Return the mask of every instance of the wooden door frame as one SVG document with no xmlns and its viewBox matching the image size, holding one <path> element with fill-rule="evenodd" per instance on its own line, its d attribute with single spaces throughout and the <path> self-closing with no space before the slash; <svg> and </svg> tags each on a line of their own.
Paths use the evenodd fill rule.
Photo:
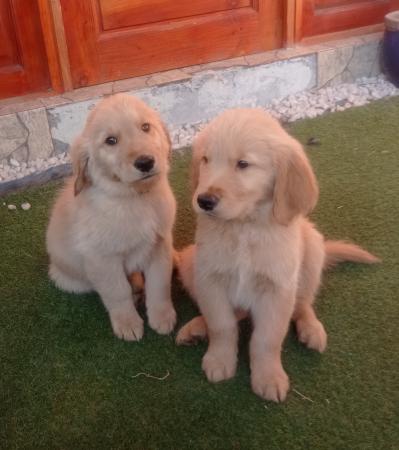
<svg viewBox="0 0 399 450">
<path fill-rule="evenodd" d="M 48 61 L 52 89 L 57 93 L 73 90 L 71 71 L 63 19 L 61 9 L 60 0 L 38 0 L 39 9 Z"/>
</svg>

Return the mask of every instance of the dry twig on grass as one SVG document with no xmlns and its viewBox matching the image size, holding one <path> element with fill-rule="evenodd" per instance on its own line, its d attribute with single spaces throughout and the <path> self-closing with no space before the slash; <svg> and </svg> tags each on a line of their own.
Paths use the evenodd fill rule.
<svg viewBox="0 0 399 450">
<path fill-rule="evenodd" d="M 161 377 L 154 376 L 152 375 L 147 373 L 141 372 L 136 374 L 131 377 L 134 378 L 141 376 L 145 376 L 145 377 L 154 379 L 162 381 L 169 377 L 170 373 L 168 370 L 165 376 Z"/>
</svg>

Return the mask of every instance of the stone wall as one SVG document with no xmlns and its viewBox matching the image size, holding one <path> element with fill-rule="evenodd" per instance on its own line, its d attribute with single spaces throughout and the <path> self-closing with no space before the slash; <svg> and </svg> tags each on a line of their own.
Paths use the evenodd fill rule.
<svg viewBox="0 0 399 450">
<path fill-rule="evenodd" d="M 299 92 L 351 82 L 361 77 L 377 76 L 380 72 L 379 56 L 380 34 L 316 45 L 312 47 L 298 47 L 259 54 L 132 79 L 79 90 L 61 95 L 34 100 L 26 105 L 27 110 L 18 111 L 24 105 L 0 104 L 0 183 L 12 177 L 36 172 L 50 166 L 56 166 L 66 162 L 68 149 L 74 137 L 82 130 L 87 114 L 103 96 L 122 91 L 139 96 L 159 112 L 171 130 L 174 148 L 185 145 L 184 135 L 188 129 L 205 122 L 226 108 L 238 106 L 264 106 Z"/>
</svg>

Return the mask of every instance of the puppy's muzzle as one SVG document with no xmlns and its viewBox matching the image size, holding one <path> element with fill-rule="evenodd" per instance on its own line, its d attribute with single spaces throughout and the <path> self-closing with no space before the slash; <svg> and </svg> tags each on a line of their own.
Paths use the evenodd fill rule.
<svg viewBox="0 0 399 450">
<path fill-rule="evenodd" d="M 152 156 L 148 155 L 140 155 L 134 162 L 134 167 L 141 171 L 142 172 L 146 173 L 152 170 L 154 166 L 155 162 L 154 158 Z"/>
<path fill-rule="evenodd" d="M 211 194 L 205 194 L 207 193 L 198 195 L 197 200 L 199 207 L 205 211 L 212 211 L 217 205 L 220 199 L 216 196 Z"/>
</svg>

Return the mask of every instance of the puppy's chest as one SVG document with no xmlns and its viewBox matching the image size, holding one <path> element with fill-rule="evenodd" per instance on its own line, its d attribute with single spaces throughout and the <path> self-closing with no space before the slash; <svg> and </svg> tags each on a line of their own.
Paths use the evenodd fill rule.
<svg viewBox="0 0 399 450">
<path fill-rule="evenodd" d="M 244 227 L 229 227 L 229 229 L 215 228 L 202 235 L 197 236 L 199 263 L 203 269 L 203 276 L 212 278 L 220 281 L 228 291 L 228 296 L 231 303 L 236 307 L 247 309 L 256 298 L 271 291 L 275 285 L 280 285 L 290 281 L 296 274 L 298 263 L 289 250 L 292 244 L 291 240 L 278 233 L 260 228 Z"/>
<path fill-rule="evenodd" d="M 222 230 L 212 230 L 209 234 L 200 237 L 198 244 L 200 252 L 212 256 L 209 258 L 213 271 L 238 274 L 237 272 L 244 274 L 248 272 L 256 272 L 264 267 L 267 262 L 270 245 L 266 236 L 255 231 L 237 228 L 237 229 Z"/>
<path fill-rule="evenodd" d="M 133 202 L 116 202 L 108 205 L 101 205 L 101 209 L 94 215 L 89 218 L 90 223 L 86 229 L 86 236 L 81 235 L 81 242 L 87 242 L 87 245 L 96 247 L 96 249 L 106 253 L 128 253 L 141 250 L 151 246 L 155 243 L 159 235 L 160 221 L 159 215 L 153 206 L 143 203 Z"/>
<path fill-rule="evenodd" d="M 141 243 L 151 243 L 154 241 L 159 230 L 159 218 L 154 208 L 147 205 L 139 205 L 139 208 L 133 204 L 124 206 L 122 205 L 115 208 L 115 210 L 108 217 L 108 229 L 123 242 L 126 249 L 137 247 Z"/>
</svg>

